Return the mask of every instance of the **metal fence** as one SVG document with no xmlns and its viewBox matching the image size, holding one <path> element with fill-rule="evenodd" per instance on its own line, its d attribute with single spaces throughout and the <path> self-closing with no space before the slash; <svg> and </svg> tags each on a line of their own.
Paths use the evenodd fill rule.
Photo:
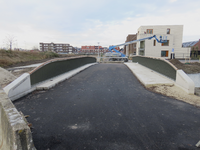
<svg viewBox="0 0 200 150">
<path fill-rule="evenodd" d="M 174 55 L 176 59 L 183 59 L 191 57 L 191 54 L 189 53 L 175 53 L 175 55 Z"/>
</svg>

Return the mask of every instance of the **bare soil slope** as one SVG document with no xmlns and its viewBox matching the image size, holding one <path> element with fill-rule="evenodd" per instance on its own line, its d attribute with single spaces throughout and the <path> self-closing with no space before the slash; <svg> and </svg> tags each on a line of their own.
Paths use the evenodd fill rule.
<svg viewBox="0 0 200 150">
<path fill-rule="evenodd" d="M 4 87 L 11 82 L 17 78 L 17 77 L 13 75 L 13 74 L 6 70 L 0 67 L 0 86 L 3 87 Z"/>
<path fill-rule="evenodd" d="M 200 63 L 196 62 L 188 64 L 182 63 L 178 60 L 177 59 L 174 59 L 170 60 L 171 63 L 179 69 L 181 69 L 187 74 L 189 74 L 200 73 Z"/>
<path fill-rule="evenodd" d="M 200 96 L 199 98 L 198 93 L 195 93 L 196 95 L 190 95 L 188 94 L 184 91 L 178 87 L 173 85 L 174 86 L 162 85 L 156 85 L 158 86 L 154 86 L 147 89 L 149 90 L 158 93 L 159 93 L 166 96 L 174 98 L 178 100 L 180 100 L 193 105 L 200 107 Z M 191 74 L 200 73 L 200 63 L 197 62 L 188 64 L 182 63 L 179 60 L 175 59 L 171 59 L 173 60 L 169 60 L 176 68 L 181 69 L 187 74 Z"/>
</svg>

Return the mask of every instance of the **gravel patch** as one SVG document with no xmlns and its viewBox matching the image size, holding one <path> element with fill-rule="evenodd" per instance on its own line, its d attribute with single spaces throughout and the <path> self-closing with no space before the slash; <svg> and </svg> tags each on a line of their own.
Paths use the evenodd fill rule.
<svg viewBox="0 0 200 150">
<path fill-rule="evenodd" d="M 157 86 L 153 86 L 149 88 L 147 88 L 151 91 L 162 94 L 163 95 L 174 98 L 178 100 L 180 100 L 193 105 L 200 107 L 200 97 L 196 95 L 190 95 L 188 94 L 180 88 L 176 86 L 172 85 L 174 86 L 163 85 L 159 85 Z"/>
</svg>

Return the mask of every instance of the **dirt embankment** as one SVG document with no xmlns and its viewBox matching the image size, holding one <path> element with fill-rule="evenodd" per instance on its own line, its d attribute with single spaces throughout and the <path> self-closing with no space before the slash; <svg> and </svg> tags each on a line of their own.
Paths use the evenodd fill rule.
<svg viewBox="0 0 200 150">
<path fill-rule="evenodd" d="M 174 98 L 178 100 L 180 100 L 193 105 L 200 107 L 200 97 L 196 95 L 190 95 L 188 94 L 180 88 L 174 85 L 173 86 L 163 85 L 159 85 L 155 86 L 148 88 L 147 89 L 154 92 L 159 93 L 166 96 Z M 196 62 L 188 64 L 182 63 L 179 60 L 175 59 L 171 59 L 173 60 L 169 60 L 177 69 L 181 69 L 187 74 L 191 74 L 200 73 L 200 63 Z"/>
<path fill-rule="evenodd" d="M 56 53 L 50 52 L 39 52 L 19 51 L 1 50 L 0 51 L 0 67 L 7 68 L 9 68 L 19 66 L 23 66 L 38 63 L 44 62 L 48 60 L 56 58 L 73 57 L 76 55 L 74 54 L 60 55 Z M 77 54 L 76 56 L 78 56 Z"/>
<path fill-rule="evenodd" d="M 0 50 L 0 86 L 3 87 L 4 87 L 11 82 L 21 75 L 26 72 L 30 72 L 33 68 L 15 69 L 10 70 L 12 71 L 7 71 L 6 69 L 20 66 L 24 66 L 33 64 L 42 63 L 47 61 L 51 59 L 58 58 L 72 57 L 76 56 L 80 56 L 81 55 L 69 54 L 65 55 L 61 55 L 51 52 L 30 52 L 28 51 L 24 52 L 20 51 L 16 51 Z"/>
<path fill-rule="evenodd" d="M 187 74 L 191 74 L 200 73 L 200 63 L 196 62 L 190 63 L 188 64 L 182 63 L 178 60 L 177 59 L 173 59 L 169 61 L 171 62 L 171 63 L 179 69 L 181 69 Z"/>
<path fill-rule="evenodd" d="M 6 70 L 0 67 L 0 87 L 4 87 L 11 82 L 17 78 L 17 77 L 13 75 L 13 74 Z"/>
<path fill-rule="evenodd" d="M 200 107 L 200 97 L 196 95 L 190 95 L 188 94 L 180 88 L 174 85 L 173 86 L 165 85 L 156 85 L 158 86 L 154 86 L 147 88 L 149 90 L 166 96 L 179 100 L 183 101 L 190 104 L 195 105 L 195 106 Z"/>
</svg>

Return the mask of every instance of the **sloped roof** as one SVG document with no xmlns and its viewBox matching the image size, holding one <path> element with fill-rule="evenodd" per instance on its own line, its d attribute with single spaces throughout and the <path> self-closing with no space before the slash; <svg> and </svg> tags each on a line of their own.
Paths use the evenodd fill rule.
<svg viewBox="0 0 200 150">
<path fill-rule="evenodd" d="M 186 42 L 182 43 L 182 47 L 191 47 L 195 45 L 198 41 L 192 41 L 190 42 Z"/>
</svg>

